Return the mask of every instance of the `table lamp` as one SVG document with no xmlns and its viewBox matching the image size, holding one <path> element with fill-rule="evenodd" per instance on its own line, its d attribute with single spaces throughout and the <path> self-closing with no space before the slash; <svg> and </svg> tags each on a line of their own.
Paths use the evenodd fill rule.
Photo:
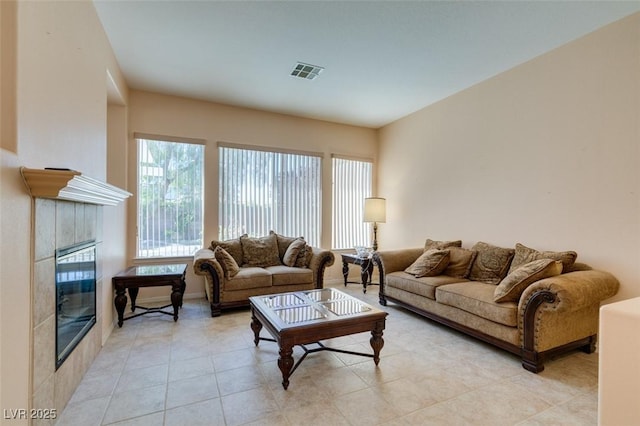
<svg viewBox="0 0 640 426">
<path fill-rule="evenodd" d="M 374 238 L 372 247 L 375 252 L 378 247 L 377 242 L 377 223 L 385 223 L 386 219 L 386 201 L 384 198 L 374 197 L 369 198 L 365 198 L 364 211 L 364 222 L 369 223 L 373 223 Z"/>
</svg>

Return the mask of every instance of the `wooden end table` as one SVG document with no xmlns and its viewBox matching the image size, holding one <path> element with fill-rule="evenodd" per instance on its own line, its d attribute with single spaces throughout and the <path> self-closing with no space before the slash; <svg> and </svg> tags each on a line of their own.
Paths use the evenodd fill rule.
<svg viewBox="0 0 640 426">
<path fill-rule="evenodd" d="M 349 282 L 348 277 L 349 269 L 348 265 L 351 264 L 360 265 L 361 269 L 361 283 L 363 287 L 363 293 L 366 293 L 367 287 L 368 285 L 372 285 L 372 278 L 374 266 L 374 262 L 372 257 L 361 257 L 356 254 L 342 254 L 343 272 L 344 282 L 345 288 Z"/>
<path fill-rule="evenodd" d="M 114 302 L 118 315 L 118 326 L 122 327 L 124 321 L 135 317 L 149 313 L 161 313 L 173 316 L 174 321 L 178 321 L 178 309 L 182 307 L 183 295 L 186 289 L 185 276 L 187 264 L 166 264 L 164 265 L 144 265 L 131 267 L 113 277 L 112 281 L 116 294 Z M 136 300 L 138 293 L 139 287 L 154 287 L 157 286 L 172 286 L 171 303 L 164 306 L 151 308 L 136 305 Z M 136 307 L 145 311 L 124 318 L 124 312 L 127 302 L 126 291 L 127 289 L 131 300 L 131 311 L 135 312 Z M 173 312 L 165 311 L 169 306 L 173 306 Z"/>
</svg>

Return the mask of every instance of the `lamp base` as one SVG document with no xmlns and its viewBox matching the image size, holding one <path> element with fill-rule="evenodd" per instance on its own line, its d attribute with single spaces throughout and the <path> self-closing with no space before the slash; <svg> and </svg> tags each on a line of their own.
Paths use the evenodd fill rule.
<svg viewBox="0 0 640 426">
<path fill-rule="evenodd" d="M 375 221 L 373 226 L 374 236 L 373 243 L 372 247 L 374 252 L 377 251 L 378 247 L 377 240 L 377 224 Z"/>
</svg>

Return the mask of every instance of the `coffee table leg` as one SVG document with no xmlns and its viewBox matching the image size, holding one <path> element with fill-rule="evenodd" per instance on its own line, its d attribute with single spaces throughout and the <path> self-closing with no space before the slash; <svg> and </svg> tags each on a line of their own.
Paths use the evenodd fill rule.
<svg viewBox="0 0 640 426">
<path fill-rule="evenodd" d="M 283 379 L 282 384 L 285 391 L 288 387 L 289 383 L 289 379 L 294 362 L 292 355 L 293 351 L 293 347 L 289 344 L 285 344 L 281 343 L 279 354 L 280 356 L 278 360 L 278 366 L 281 370 Z"/>
<path fill-rule="evenodd" d="M 384 341 L 382 337 L 383 333 L 382 328 L 377 327 L 371 332 L 372 336 L 370 340 L 371 347 L 373 348 L 374 354 L 374 361 L 377 366 L 380 360 L 379 354 L 381 350 L 384 345 Z"/>
<path fill-rule="evenodd" d="M 118 327 L 122 327 L 124 319 L 124 311 L 127 303 L 127 299 L 124 286 L 116 286 L 116 296 L 114 302 L 118 315 Z"/>
<path fill-rule="evenodd" d="M 254 334 L 254 342 L 255 346 L 258 346 L 259 340 L 259 335 L 262 328 L 262 325 L 255 315 L 253 308 L 252 309 L 252 316 L 251 329 L 253 330 Z"/>
</svg>

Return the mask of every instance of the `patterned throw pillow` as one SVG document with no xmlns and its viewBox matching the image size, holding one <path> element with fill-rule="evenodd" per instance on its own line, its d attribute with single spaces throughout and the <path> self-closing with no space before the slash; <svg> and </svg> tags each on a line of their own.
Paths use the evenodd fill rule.
<svg viewBox="0 0 640 426">
<path fill-rule="evenodd" d="M 424 250 L 425 251 L 432 249 L 443 249 L 451 247 L 461 247 L 462 243 L 462 240 L 448 241 L 439 241 L 435 240 L 427 239 L 425 243 Z"/>
<path fill-rule="evenodd" d="M 313 255 L 313 251 L 312 247 L 307 244 L 306 243 L 300 251 L 294 265 L 295 267 L 304 268 L 308 268 L 311 262 Z"/>
<path fill-rule="evenodd" d="M 211 241 L 210 249 L 215 251 L 215 248 L 219 246 L 223 248 L 226 252 L 232 256 L 238 265 L 243 265 L 243 253 L 241 243 L 239 238 L 235 238 L 237 239 L 232 239 L 223 241 L 219 241 L 215 240 Z"/>
<path fill-rule="evenodd" d="M 282 259 L 282 263 L 287 266 L 294 267 L 300 253 L 304 248 L 306 244 L 305 240 L 301 238 L 294 239 L 294 241 L 290 243 L 284 254 Z"/>
<path fill-rule="evenodd" d="M 440 275 L 445 269 L 449 262 L 449 250 L 431 249 L 426 251 L 408 267 L 405 270 L 406 273 L 419 277 L 434 276 Z"/>
<path fill-rule="evenodd" d="M 456 247 L 448 247 L 447 249 L 450 254 L 449 264 L 443 273 L 445 275 L 458 278 L 467 278 L 469 275 L 474 261 L 477 255 L 477 251 Z"/>
<path fill-rule="evenodd" d="M 265 267 L 279 265 L 281 264 L 278 249 L 276 235 L 272 234 L 267 237 L 251 238 L 246 235 L 240 236 L 240 241 L 242 246 L 243 258 L 243 266 L 254 267 Z"/>
<path fill-rule="evenodd" d="M 299 238 L 305 239 L 302 237 L 289 237 L 278 234 L 271 229 L 269 235 L 275 235 L 277 240 L 278 249 L 279 257 L 282 260 L 287 249 L 292 242 Z"/>
<path fill-rule="evenodd" d="M 498 247 L 484 242 L 478 242 L 471 248 L 478 253 L 470 271 L 469 280 L 484 282 L 492 284 L 498 284 L 507 274 L 515 251 L 514 249 Z"/>
<path fill-rule="evenodd" d="M 224 272 L 226 278 L 229 279 L 237 275 L 240 269 L 237 263 L 233 257 L 224 249 L 220 246 L 216 246 L 214 250 L 214 255 L 216 259 L 220 264 Z"/>
<path fill-rule="evenodd" d="M 518 243 L 517 242 L 515 249 L 515 254 L 510 268 L 509 273 L 513 272 L 517 268 L 522 265 L 538 259 L 549 259 L 561 261 L 563 265 L 563 272 L 567 272 L 570 271 L 576 260 L 578 254 L 574 251 L 566 251 L 562 252 L 544 251 L 541 252 Z"/>
<path fill-rule="evenodd" d="M 518 302 L 522 294 L 529 285 L 539 280 L 561 274 L 563 266 L 561 261 L 549 259 L 539 259 L 522 265 L 516 268 L 503 279 L 496 288 L 494 294 L 494 302 Z"/>
</svg>

